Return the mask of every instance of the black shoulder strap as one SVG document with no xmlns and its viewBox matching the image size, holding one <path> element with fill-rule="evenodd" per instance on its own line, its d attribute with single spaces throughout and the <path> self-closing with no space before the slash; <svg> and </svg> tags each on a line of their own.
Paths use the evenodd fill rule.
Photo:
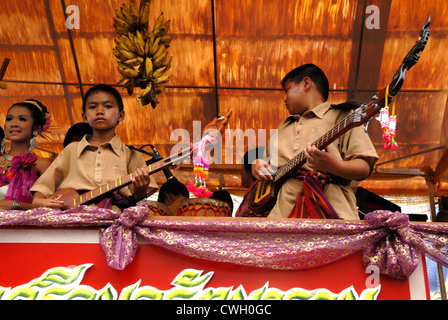
<svg viewBox="0 0 448 320">
<path fill-rule="evenodd" d="M 333 104 L 330 106 L 334 109 L 347 110 L 353 110 L 358 108 L 364 104 L 362 103 L 357 101 L 351 100 L 349 101 L 338 104 Z"/>
</svg>

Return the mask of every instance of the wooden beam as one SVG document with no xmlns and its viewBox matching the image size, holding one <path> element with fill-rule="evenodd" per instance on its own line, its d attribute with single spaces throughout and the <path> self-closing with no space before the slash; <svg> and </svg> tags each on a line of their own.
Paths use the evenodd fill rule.
<svg viewBox="0 0 448 320">
<path fill-rule="evenodd" d="M 381 168 L 377 167 L 374 169 L 374 173 L 381 174 L 396 175 L 411 176 L 424 176 L 424 174 L 421 170 L 417 169 L 412 169 L 392 168 Z"/>
<path fill-rule="evenodd" d="M 53 18 L 50 4 L 49 0 L 46 0 L 44 3 L 51 36 L 53 43 L 53 49 L 54 49 L 58 65 L 58 70 L 60 74 L 62 83 L 66 83 L 66 79 L 63 64 L 62 57 L 58 41 Z M 68 115 L 68 119 L 70 123 L 70 126 L 74 124 L 72 114 L 70 102 L 70 97 L 69 99 L 70 94 L 66 85 L 62 85 L 64 96 L 66 103 L 66 107 Z M 65 7 L 62 9 L 65 10 Z"/>
<path fill-rule="evenodd" d="M 361 35 L 359 42 L 359 51 L 358 60 L 356 64 L 356 74 L 354 77 L 354 84 L 349 84 L 349 88 L 353 88 L 353 91 L 348 93 L 348 100 L 352 99 L 363 102 L 369 102 L 373 95 L 372 90 L 376 91 L 379 86 L 379 80 L 381 72 L 382 59 L 384 46 L 387 35 L 387 30 L 391 4 L 390 0 L 367 0 L 363 2 L 360 2 L 358 12 L 362 16 Z M 368 29 L 365 22 L 367 17 L 366 14 L 366 8 L 371 5 L 378 6 L 380 18 L 379 29 Z"/>
</svg>

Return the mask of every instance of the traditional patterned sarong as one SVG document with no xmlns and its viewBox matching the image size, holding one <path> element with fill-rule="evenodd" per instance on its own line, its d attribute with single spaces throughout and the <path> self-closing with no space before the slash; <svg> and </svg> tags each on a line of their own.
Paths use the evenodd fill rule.
<svg viewBox="0 0 448 320">
<path fill-rule="evenodd" d="M 324 174 L 320 172 L 310 171 L 301 171 L 296 172 L 295 178 L 304 181 L 303 188 L 298 197 L 295 205 L 288 217 L 291 218 L 316 219 L 340 219 L 340 218 L 328 200 L 323 193 L 323 187 L 328 183 L 345 184 L 349 184 L 349 181 L 335 176 Z"/>
</svg>

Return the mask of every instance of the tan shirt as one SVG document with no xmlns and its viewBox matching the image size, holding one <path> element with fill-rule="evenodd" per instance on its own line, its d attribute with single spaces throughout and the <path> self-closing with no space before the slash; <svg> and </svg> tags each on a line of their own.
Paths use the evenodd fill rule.
<svg viewBox="0 0 448 320">
<path fill-rule="evenodd" d="M 62 189 L 69 188 L 79 191 L 89 191 L 113 181 L 134 172 L 135 170 L 146 166 L 145 160 L 141 154 L 127 147 L 116 134 L 110 141 L 99 146 L 90 144 L 87 140 L 91 136 L 85 136 L 81 141 L 70 143 L 58 156 L 44 173 L 36 182 L 31 189 L 32 192 L 40 192 L 47 197 Z M 152 175 L 151 180 L 148 190 L 148 195 L 156 191 L 158 187 Z M 122 188 L 118 192 L 127 198 L 133 194 L 128 186 Z"/>
<path fill-rule="evenodd" d="M 336 124 L 348 115 L 349 111 L 332 109 L 329 103 L 325 102 L 306 112 L 301 116 L 296 116 L 299 120 L 291 122 L 289 117 L 278 126 L 277 135 L 271 138 L 270 144 L 271 150 L 278 150 L 278 158 L 271 151 L 271 166 L 281 166 L 305 149 L 308 143 L 313 143 L 326 133 Z M 337 156 L 341 160 L 363 159 L 369 163 L 371 170 L 378 159 L 375 149 L 363 126 L 359 126 L 350 130 L 328 146 L 328 150 Z M 327 184 L 324 188 L 324 194 L 340 217 L 344 219 L 359 219 L 354 192 L 350 186 L 344 186 L 333 184 Z M 280 218 L 288 217 L 296 202 L 297 198 L 303 187 L 303 181 L 292 178 L 286 181 L 280 190 L 276 204 L 267 217 Z M 306 163 L 301 169 L 310 170 Z"/>
</svg>

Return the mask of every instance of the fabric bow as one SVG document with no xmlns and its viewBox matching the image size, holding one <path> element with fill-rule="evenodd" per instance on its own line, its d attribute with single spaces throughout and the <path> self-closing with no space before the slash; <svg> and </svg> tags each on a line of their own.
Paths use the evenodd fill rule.
<svg viewBox="0 0 448 320">
<path fill-rule="evenodd" d="M 100 242 L 106 254 L 106 258 L 109 266 L 118 270 L 123 270 L 133 259 L 138 248 L 138 240 L 137 236 L 139 229 L 138 224 L 151 212 L 148 207 L 146 202 L 143 202 L 136 206 L 124 209 L 119 218 L 108 228 L 100 230 Z"/>
<path fill-rule="evenodd" d="M 419 261 L 417 253 L 413 245 L 421 241 L 409 230 L 409 217 L 405 214 L 399 212 L 381 211 L 376 211 L 366 215 L 364 221 L 376 229 L 381 227 L 383 231 L 379 233 L 380 239 L 364 250 L 364 263 L 366 266 L 373 265 L 377 266 L 382 274 L 386 274 L 394 278 L 403 279 L 407 278 L 411 275 L 418 265 Z"/>
<path fill-rule="evenodd" d="M 31 203 L 33 198 L 31 192 L 29 191 L 34 183 L 37 179 L 36 162 L 37 158 L 34 154 L 30 153 L 27 153 L 14 156 L 11 162 L 11 168 L 7 176 L 10 177 L 9 186 L 4 200 L 16 200 L 22 202 Z M 3 183 L 6 181 L 2 181 L 2 185 Z"/>
</svg>

